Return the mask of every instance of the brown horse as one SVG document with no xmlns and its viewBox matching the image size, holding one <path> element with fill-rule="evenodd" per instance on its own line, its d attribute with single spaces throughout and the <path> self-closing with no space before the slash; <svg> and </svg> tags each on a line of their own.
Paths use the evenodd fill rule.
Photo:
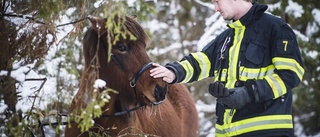
<svg viewBox="0 0 320 137">
<path fill-rule="evenodd" d="M 94 127 L 100 128 L 91 128 L 93 132 L 114 137 L 117 136 L 139 136 L 144 135 L 168 137 L 194 137 L 198 136 L 198 117 L 194 102 L 189 92 L 185 86 L 180 84 L 168 85 L 160 79 L 155 79 L 150 76 L 149 70 L 152 68 L 151 61 L 145 50 L 146 46 L 150 44 L 150 40 L 144 30 L 137 22 L 134 17 L 123 17 L 117 16 L 112 20 L 116 23 L 123 22 L 125 27 L 124 29 L 129 31 L 137 40 L 131 40 L 122 38 L 111 47 L 111 52 L 108 52 L 108 39 L 115 39 L 106 34 L 109 33 L 105 26 L 107 18 L 103 19 L 91 17 L 87 18 L 91 21 L 91 27 L 86 32 L 83 39 L 83 49 L 85 61 L 85 66 L 79 90 L 72 102 L 70 112 L 83 108 L 88 101 L 88 92 L 87 87 L 92 86 L 88 80 L 91 72 L 96 68 L 98 77 L 106 82 L 107 87 L 118 91 L 118 93 L 110 93 L 111 98 L 109 102 L 104 106 L 103 110 L 108 110 L 103 112 L 102 117 L 94 119 Z M 88 136 L 88 133 L 81 133 L 77 123 L 73 122 L 71 126 L 66 128 L 65 133 L 65 137 Z M 92 66 L 92 59 L 98 56 L 99 66 Z M 111 53 L 109 63 L 108 60 L 108 53 Z"/>
</svg>

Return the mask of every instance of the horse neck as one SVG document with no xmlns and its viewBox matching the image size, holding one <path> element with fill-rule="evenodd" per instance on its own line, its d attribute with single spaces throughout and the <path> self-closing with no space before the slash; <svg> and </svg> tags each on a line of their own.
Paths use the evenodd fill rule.
<svg viewBox="0 0 320 137">
<path fill-rule="evenodd" d="M 134 94 L 130 93 L 123 93 L 126 92 L 134 92 L 132 91 L 131 91 L 131 87 L 129 91 L 129 89 L 125 89 L 120 91 L 115 89 L 118 93 L 113 93 L 109 94 L 111 98 L 108 103 L 104 106 L 104 109 L 108 110 L 107 114 L 112 115 L 116 113 L 127 111 L 130 109 L 134 108 L 138 106 L 136 102 L 136 98 Z"/>
</svg>

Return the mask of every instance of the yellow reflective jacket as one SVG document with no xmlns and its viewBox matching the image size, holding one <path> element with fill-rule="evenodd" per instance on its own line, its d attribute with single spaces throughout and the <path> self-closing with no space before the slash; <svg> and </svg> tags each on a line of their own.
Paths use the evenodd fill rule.
<svg viewBox="0 0 320 137">
<path fill-rule="evenodd" d="M 214 77 L 216 81 L 224 82 L 227 88 L 235 88 L 237 81 L 241 81 L 245 82 L 249 79 L 255 79 L 259 96 L 259 102 L 255 102 L 249 103 L 239 110 L 228 109 L 217 102 L 216 111 L 217 118 L 216 125 L 216 136 L 294 136 L 293 130 L 292 113 L 292 89 L 301 82 L 304 72 L 301 56 L 295 34 L 289 26 L 281 19 L 271 15 L 264 13 L 268 6 L 254 3 L 252 7 L 248 13 L 238 20 L 228 24 L 228 29 L 218 36 L 205 47 L 201 52 L 193 53 L 185 57 L 180 61 L 166 64 L 166 67 L 175 72 L 176 78 L 173 83 L 186 83 L 200 80 L 209 77 Z"/>
</svg>

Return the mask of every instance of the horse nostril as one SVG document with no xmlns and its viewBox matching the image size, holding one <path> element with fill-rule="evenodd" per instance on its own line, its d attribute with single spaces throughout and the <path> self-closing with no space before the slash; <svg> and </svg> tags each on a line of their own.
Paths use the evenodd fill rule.
<svg viewBox="0 0 320 137">
<path fill-rule="evenodd" d="M 167 85 L 163 86 L 164 87 L 157 85 L 156 85 L 154 90 L 154 94 L 157 102 L 163 101 L 165 98 L 167 91 Z"/>
</svg>

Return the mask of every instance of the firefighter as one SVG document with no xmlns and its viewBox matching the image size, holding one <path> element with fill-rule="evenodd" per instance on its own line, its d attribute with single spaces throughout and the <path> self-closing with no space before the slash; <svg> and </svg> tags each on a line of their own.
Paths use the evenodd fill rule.
<svg viewBox="0 0 320 137">
<path fill-rule="evenodd" d="M 217 119 L 215 129 L 215 133 L 217 137 L 222 136 L 271 137 L 290 137 L 294 136 L 292 110 L 292 89 L 297 86 L 301 82 L 304 72 L 303 65 L 295 33 L 285 21 L 275 16 L 265 13 L 268 7 L 249 0 L 212 0 L 215 6 L 215 11 L 220 13 L 224 20 L 230 21 L 228 28 L 208 44 L 199 52 L 193 53 L 184 57 L 179 61 L 168 63 L 164 66 L 154 63 L 155 68 L 150 70 L 150 76 L 157 78 L 161 78 L 169 84 L 180 83 L 187 83 L 201 80 L 208 77 L 214 77 L 214 81 L 209 86 L 209 93 L 213 96 L 217 98 L 216 111 Z"/>
</svg>

